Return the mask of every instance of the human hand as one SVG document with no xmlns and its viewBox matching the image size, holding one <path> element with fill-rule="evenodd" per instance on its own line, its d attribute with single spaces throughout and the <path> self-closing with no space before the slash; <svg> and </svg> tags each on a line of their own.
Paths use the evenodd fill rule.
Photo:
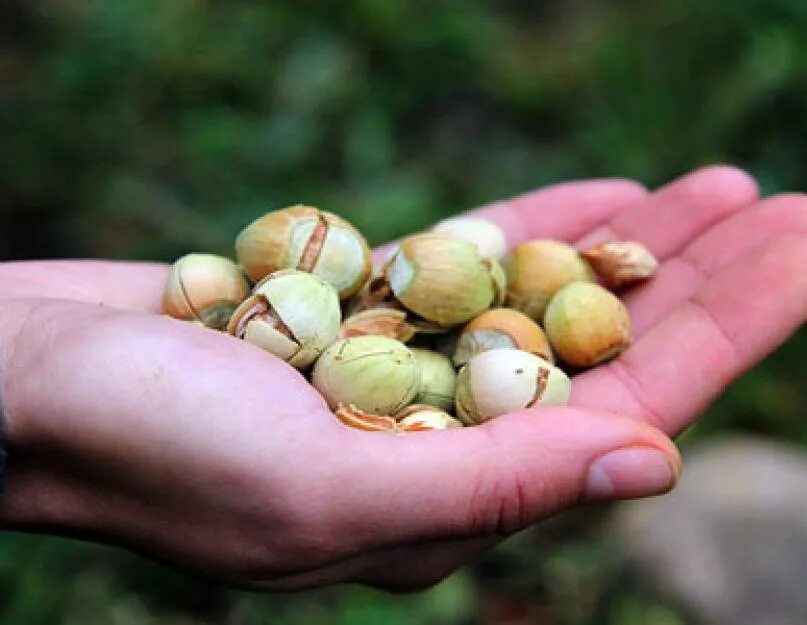
<svg viewBox="0 0 807 625">
<path fill-rule="evenodd" d="M 30 298 L 25 271 L 42 275 L 35 264 L 0 269 L 6 299 L 5 334 L 16 337 L 2 353 L 3 397 L 11 455 L 7 491 L 0 515 L 8 526 L 72 532 L 123 545 L 156 558 L 249 588 L 291 589 L 353 580 L 394 588 L 420 587 L 440 579 L 490 542 L 577 503 L 653 494 L 670 489 L 680 465 L 676 450 L 664 434 L 678 433 L 736 376 L 775 347 L 803 322 L 807 309 L 807 280 L 801 270 L 807 258 L 807 200 L 799 195 L 759 201 L 754 183 L 730 168 L 708 168 L 650 194 L 626 181 L 596 181 L 559 185 L 479 211 L 504 226 L 513 244 L 538 235 L 589 244 L 610 238 L 641 240 L 664 262 L 657 278 L 627 295 L 638 342 L 618 360 L 576 376 L 571 407 L 522 411 L 474 428 L 396 437 L 350 430 L 335 421 L 322 400 L 297 372 L 250 344 L 156 315 L 166 267 L 84 263 L 49 266 L 74 289 L 63 296 L 131 309 Z"/>
</svg>

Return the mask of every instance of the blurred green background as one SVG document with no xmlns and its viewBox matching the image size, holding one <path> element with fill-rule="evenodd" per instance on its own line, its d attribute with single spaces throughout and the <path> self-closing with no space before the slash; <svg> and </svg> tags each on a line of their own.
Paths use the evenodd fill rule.
<svg viewBox="0 0 807 625">
<path fill-rule="evenodd" d="M 0 0 L 0 259 L 87 256 L 170 260 L 191 249 L 230 253 L 234 233 L 265 210 L 301 201 L 327 208 L 350 218 L 375 244 L 422 227 L 459 210 L 556 181 L 597 176 L 627 176 L 653 186 L 703 164 L 725 160 L 749 169 L 767 192 L 807 188 L 807 8 L 803 0 L 556 2 L 456 0 L 227 1 L 207 0 Z M 401 597 L 356 587 L 265 597 L 229 592 L 110 549 L 59 539 L 5 535 L 0 538 L 0 621 L 5 625 L 71 624 L 184 625 L 484 623 L 606 624 L 685 623 L 686 615 L 623 570 L 600 530 L 607 510 L 587 509 L 552 521 L 537 531 L 523 532 L 428 593 Z M 807 444 L 807 392 L 800 366 L 807 343 L 804 330 L 762 365 L 734 385 L 681 444 L 736 429 Z"/>
</svg>

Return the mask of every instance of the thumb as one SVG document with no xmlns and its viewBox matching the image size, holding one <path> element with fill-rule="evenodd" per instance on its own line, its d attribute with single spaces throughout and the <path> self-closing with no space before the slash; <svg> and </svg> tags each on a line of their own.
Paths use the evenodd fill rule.
<svg viewBox="0 0 807 625">
<path fill-rule="evenodd" d="M 421 433 L 385 439 L 385 445 L 371 445 L 377 451 L 372 478 L 363 480 L 361 498 L 370 508 L 364 510 L 362 531 L 366 534 L 368 518 L 383 536 L 375 537 L 380 540 L 415 540 L 444 537 L 508 535 L 576 503 L 633 498 L 663 493 L 673 488 L 681 468 L 681 460 L 675 445 L 662 432 L 642 422 L 605 412 L 568 408 L 539 408 L 506 415 L 478 427 Z"/>
</svg>

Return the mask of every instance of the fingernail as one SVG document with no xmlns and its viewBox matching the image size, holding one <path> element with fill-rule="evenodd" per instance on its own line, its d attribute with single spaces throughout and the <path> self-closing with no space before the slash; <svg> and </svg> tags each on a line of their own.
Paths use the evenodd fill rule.
<svg viewBox="0 0 807 625">
<path fill-rule="evenodd" d="M 660 450 L 648 447 L 630 447 L 609 452 L 596 460 L 589 466 L 584 495 L 584 501 L 596 501 L 633 498 L 663 493 L 671 489 L 677 479 L 678 467 L 676 463 Z"/>
</svg>

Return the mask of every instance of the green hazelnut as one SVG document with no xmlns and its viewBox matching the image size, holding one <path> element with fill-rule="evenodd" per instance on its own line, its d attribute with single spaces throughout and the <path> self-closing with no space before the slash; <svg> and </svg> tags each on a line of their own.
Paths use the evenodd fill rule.
<svg viewBox="0 0 807 625">
<path fill-rule="evenodd" d="M 249 294 L 249 284 L 235 263 L 226 258 L 210 254 L 193 253 L 183 256 L 173 264 L 169 273 L 163 295 L 162 308 L 164 313 L 179 319 L 190 320 L 209 328 L 222 329 L 226 326 L 233 311 Z"/>
<path fill-rule="evenodd" d="M 251 296 L 234 312 L 228 325 L 228 332 L 268 351 L 300 370 L 310 366 L 337 336 L 341 319 L 341 313 L 337 293 L 331 285 L 316 275 L 292 270 L 272 273 L 256 285 Z"/>
<path fill-rule="evenodd" d="M 385 265 L 384 273 L 392 293 L 405 308 L 426 320 L 434 323 L 443 328 L 448 328 L 465 322 L 492 305 L 498 305 L 503 296 L 504 273 L 496 260 L 482 257 L 475 245 L 443 234 L 427 233 L 408 237 L 402 241 L 397 251 Z"/>
<path fill-rule="evenodd" d="M 533 354 L 513 349 L 496 349 L 476 354 L 460 371 L 457 381 L 455 404 L 457 415 L 466 425 L 474 425 L 505 414 L 539 405 L 564 405 L 568 402 L 571 391 L 571 381 L 561 369 Z"/>
<path fill-rule="evenodd" d="M 604 288 L 596 284 L 575 281 L 557 292 L 547 308 L 544 320 L 544 327 L 555 354 L 567 364 L 578 367 L 590 367 L 616 356 L 631 344 L 632 337 L 630 317 L 626 308 L 619 298 Z"/>
<path fill-rule="evenodd" d="M 315 364 L 311 382 L 334 410 L 339 406 L 354 407 L 365 413 L 382 416 L 393 416 L 412 402 L 419 391 L 421 372 L 417 359 L 405 345 L 391 338 L 375 336 L 361 336 L 339 340 L 326 350 Z"/>
<path fill-rule="evenodd" d="M 420 365 L 421 373 L 420 390 L 414 401 L 418 404 L 423 404 L 437 407 L 446 410 L 450 410 L 453 404 L 456 380 L 456 373 L 450 360 L 441 353 L 423 348 L 410 348 Z"/>
</svg>

